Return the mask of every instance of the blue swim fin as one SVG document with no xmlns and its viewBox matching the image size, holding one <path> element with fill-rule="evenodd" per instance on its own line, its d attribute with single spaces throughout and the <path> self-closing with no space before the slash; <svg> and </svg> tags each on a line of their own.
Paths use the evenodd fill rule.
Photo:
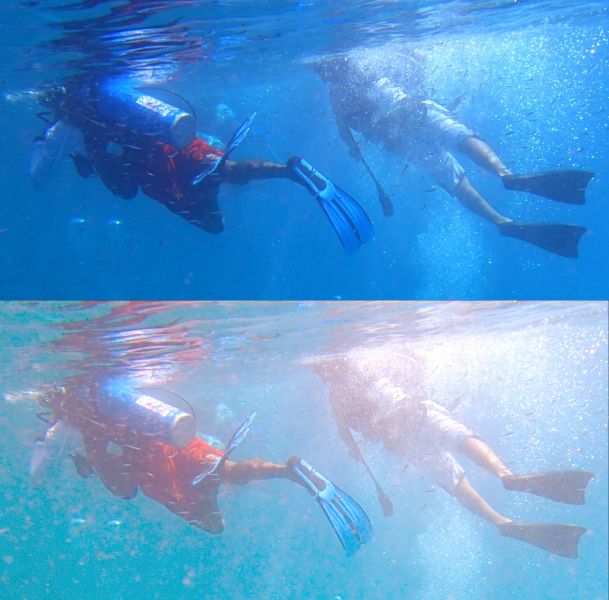
<svg viewBox="0 0 609 600">
<path fill-rule="evenodd" d="M 229 156 L 235 148 L 241 144 L 248 134 L 252 124 L 256 116 L 256 111 L 249 118 L 240 125 L 231 138 L 228 143 L 223 156 L 219 157 L 208 167 L 197 175 L 192 181 L 192 185 L 196 186 L 204 180 L 208 176 L 217 170 L 225 160 L 227 160 Z"/>
<path fill-rule="evenodd" d="M 318 201 L 330 221 L 347 253 L 352 254 L 360 248 L 361 244 L 369 241 L 374 235 L 373 226 L 367 214 L 357 201 L 319 172 L 303 159 L 297 157 L 293 157 L 287 162 L 292 172 L 300 183 L 304 184 Z"/>
<path fill-rule="evenodd" d="M 254 111 L 248 119 L 241 124 L 230 139 L 225 151 L 225 157 L 231 154 L 234 149 L 246 138 L 257 113 Z"/>
<path fill-rule="evenodd" d="M 229 458 L 228 457 L 241 443 L 246 437 L 249 433 L 252 424 L 256 416 L 256 412 L 253 412 L 248 419 L 245 420 L 238 428 L 230 439 L 226 446 L 225 451 L 225 457 Z"/>
<path fill-rule="evenodd" d="M 192 185 L 195 186 L 199 184 L 207 177 L 216 171 L 224 159 L 224 155 L 216 158 L 207 168 L 195 176 L 192 181 Z"/>
<path fill-rule="evenodd" d="M 362 544 L 367 543 L 372 537 L 373 530 L 372 525 L 366 513 L 359 503 L 313 468 L 305 460 L 293 456 L 288 462 L 288 466 L 314 497 L 324 511 L 348 556 L 352 555 L 359 550 Z"/>
<path fill-rule="evenodd" d="M 192 480 L 192 485 L 196 487 L 207 477 L 217 472 L 228 458 L 233 451 L 238 447 L 248 434 L 256 414 L 254 411 L 247 420 L 243 422 L 235 432 L 226 445 L 223 456 L 219 457 L 207 467 Z"/>
</svg>

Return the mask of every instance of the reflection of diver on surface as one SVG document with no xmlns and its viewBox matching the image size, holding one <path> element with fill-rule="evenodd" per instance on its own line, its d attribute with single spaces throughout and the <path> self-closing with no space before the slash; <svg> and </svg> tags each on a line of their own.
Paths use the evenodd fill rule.
<svg viewBox="0 0 609 600">
<path fill-rule="evenodd" d="M 228 458 L 246 436 L 252 423 L 253 416 L 240 426 L 223 451 L 211 446 L 195 435 L 196 427 L 194 416 L 137 390 L 124 380 L 111 380 L 103 383 L 81 381 L 72 387 L 57 388 L 44 399 L 44 406 L 53 412 L 54 421 L 45 438 L 49 439 L 61 429 L 83 437 L 85 454 L 75 452 L 70 455 L 80 476 L 87 478 L 97 474 L 103 483 L 114 495 L 127 499 L 135 497 L 139 488 L 143 494 L 160 503 L 189 523 L 211 534 L 220 534 L 225 526 L 216 500 L 221 483 L 246 484 L 255 480 L 282 478 L 302 485 L 315 497 L 329 519 L 346 552 L 350 555 L 371 538 L 372 528 L 367 516 L 358 503 L 298 457 L 291 457 L 284 466 L 256 459 L 236 462 Z M 40 482 L 50 462 L 48 458 L 53 449 L 44 441 L 35 446 L 29 471 L 36 482 Z"/>
<path fill-rule="evenodd" d="M 162 100 L 160 92 L 142 86 L 135 80 L 119 79 L 74 80 L 41 96 L 42 103 L 51 110 L 51 124 L 43 138 L 38 139 L 30 170 L 35 183 L 42 183 L 63 153 L 70 152 L 79 175 L 86 177 L 96 174 L 114 195 L 127 199 L 135 197 L 139 189 L 194 225 L 210 233 L 221 233 L 225 227 L 217 196 L 222 183 L 245 185 L 256 179 L 288 179 L 305 187 L 318 201 L 334 228 L 347 252 L 354 252 L 373 235 L 372 226 L 366 214 L 357 202 L 303 159 L 294 156 L 284 165 L 257 159 L 234 161 L 229 156 L 245 138 L 252 124 L 253 116 L 239 127 L 224 150 L 214 147 L 196 135 L 196 121 L 190 111 Z M 76 149 L 80 137 L 82 141 L 82 149 Z"/>
<path fill-rule="evenodd" d="M 329 59 L 317 63 L 315 70 L 330 86 L 330 99 L 340 135 L 355 160 L 364 160 L 351 130 L 357 131 L 371 141 L 382 143 L 389 150 L 403 156 L 427 174 L 471 211 L 496 225 L 502 235 L 518 238 L 553 253 L 572 258 L 577 257 L 579 239 L 586 229 L 580 226 L 554 223 L 526 223 L 513 221 L 493 208 L 472 185 L 452 152 L 459 151 L 487 171 L 501 179 L 506 189 L 527 192 L 563 203 L 584 204 L 586 186 L 593 175 L 591 171 L 565 170 L 523 175 L 514 175 L 489 145 L 471 129 L 462 123 L 446 108 L 426 98 L 425 71 L 422 59 L 418 52 L 401 52 L 392 65 L 382 64 L 358 55 Z M 407 75 L 399 73 L 402 64 Z M 388 74 L 380 69 L 393 70 Z"/>
<path fill-rule="evenodd" d="M 495 511 L 472 485 L 451 452 L 458 451 L 488 472 L 501 480 L 505 489 L 530 493 L 562 503 L 580 505 L 585 503 L 585 490 L 593 474 L 587 471 L 575 470 L 555 471 L 523 475 L 514 474 L 501 460 L 490 446 L 452 416 L 449 411 L 432 401 L 410 401 L 405 392 L 386 378 L 375 379 L 369 374 L 363 380 L 361 372 L 344 356 L 317 360 L 313 364 L 313 369 L 329 387 L 329 396 L 338 431 L 353 458 L 361 462 L 362 456 L 350 430 L 356 430 L 368 440 L 382 442 L 387 450 L 406 457 L 410 464 L 433 480 L 469 510 L 495 525 L 502 535 L 515 538 L 537 546 L 549 552 L 571 558 L 577 558 L 577 545 L 586 529 L 580 526 L 549 523 L 518 523 Z"/>
</svg>

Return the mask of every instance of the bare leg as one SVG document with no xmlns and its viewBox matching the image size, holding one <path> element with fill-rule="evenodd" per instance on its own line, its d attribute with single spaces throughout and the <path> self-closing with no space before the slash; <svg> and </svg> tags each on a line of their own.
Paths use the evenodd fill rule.
<svg viewBox="0 0 609 600">
<path fill-rule="evenodd" d="M 463 140 L 459 145 L 459 149 L 472 160 L 486 170 L 498 177 L 502 177 L 512 173 L 488 144 L 482 140 L 476 137 L 470 137 Z"/>
<path fill-rule="evenodd" d="M 299 482 L 285 465 L 267 462 L 257 459 L 238 462 L 226 461 L 223 466 L 221 472 L 221 477 L 223 481 L 236 484 L 246 484 L 253 480 L 258 480 L 278 478 L 284 478 Z"/>
<path fill-rule="evenodd" d="M 497 477 L 501 478 L 512 473 L 505 465 L 488 444 L 476 437 L 469 437 L 462 441 L 458 448 L 466 456 L 475 463 Z"/>
<path fill-rule="evenodd" d="M 511 520 L 497 512 L 485 501 L 464 476 L 455 490 L 455 496 L 464 507 L 496 526 L 498 531 L 501 535 L 514 538 L 539 547 L 549 552 L 570 558 L 578 558 L 578 544 L 582 535 L 586 532 L 585 528 L 572 525 L 554 524 L 555 523 L 541 524 L 513 523 Z"/>
<path fill-rule="evenodd" d="M 497 225 L 501 223 L 510 222 L 510 219 L 499 213 L 491 206 L 484 199 L 475 189 L 466 177 L 463 177 L 456 191 L 456 197 L 467 209 L 479 215 Z"/>
<path fill-rule="evenodd" d="M 455 490 L 455 497 L 464 507 L 488 521 L 496 525 L 504 523 L 510 523 L 510 520 L 497 512 L 488 504 L 472 486 L 465 475 Z"/>
<path fill-rule="evenodd" d="M 262 179 L 285 178 L 293 179 L 291 172 L 287 166 L 258 159 L 251 159 L 238 162 L 227 160 L 223 163 L 220 172 L 221 179 L 226 182 L 243 185 L 255 179 Z"/>
</svg>

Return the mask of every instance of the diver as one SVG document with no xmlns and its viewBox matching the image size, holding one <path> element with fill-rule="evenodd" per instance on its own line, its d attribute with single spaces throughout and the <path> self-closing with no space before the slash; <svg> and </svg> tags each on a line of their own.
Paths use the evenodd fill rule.
<svg viewBox="0 0 609 600">
<path fill-rule="evenodd" d="M 305 187 L 317 200 L 330 221 L 347 253 L 353 253 L 373 236 L 372 224 L 362 207 L 349 195 L 300 157 L 293 157 L 284 165 L 257 159 L 234 161 L 229 156 L 248 134 L 255 113 L 238 128 L 224 150 L 212 146 L 196 134 L 196 123 L 193 114 L 163 100 L 159 91 L 139 87 L 136 82 L 121 77 L 88 81 L 77 79 L 41 94 L 40 103 L 49 110 L 48 120 L 51 125 L 43 136 L 37 139 L 30 170 L 35 183 L 42 183 L 64 151 L 69 153 L 79 174 L 84 177 L 98 176 L 107 188 L 116 196 L 127 199 L 134 198 L 139 190 L 196 226 L 212 234 L 222 233 L 225 222 L 218 202 L 218 192 L 222 183 L 245 185 L 256 179 L 288 179 Z M 78 149 L 78 137 L 83 141 Z"/>
<path fill-rule="evenodd" d="M 347 447 L 350 455 L 369 469 L 353 436 L 352 430 L 359 432 L 365 439 L 382 443 L 389 452 L 405 457 L 414 468 L 431 479 L 453 496 L 468 510 L 493 524 L 501 535 L 517 539 L 539 547 L 551 553 L 570 558 L 578 558 L 578 542 L 587 529 L 575 525 L 548 523 L 528 523 L 516 522 L 496 511 L 473 486 L 452 453 L 459 452 L 500 480 L 506 490 L 525 492 L 566 504 L 581 505 L 585 503 L 585 490 L 594 473 L 582 470 L 560 470 L 522 475 L 512 473 L 490 446 L 467 427 L 456 420 L 447 409 L 432 401 L 418 401 L 408 397 L 404 390 L 385 377 L 378 378 L 368 369 L 363 370 L 347 356 L 317 357 L 311 367 L 327 386 L 332 410 L 340 437 Z M 387 500 L 379 494 L 380 504 Z"/>
<path fill-rule="evenodd" d="M 578 242 L 587 229 L 576 225 L 553 223 L 530 223 L 513 221 L 493 208 L 472 185 L 453 153 L 458 151 L 501 180 L 506 189 L 530 193 L 559 202 L 571 204 L 585 204 L 585 188 L 594 174 L 585 170 L 565 170 L 519 175 L 512 173 L 486 141 L 470 128 L 460 122 L 451 111 L 426 97 L 425 72 L 421 53 L 405 51 L 398 54 L 392 64 L 381 64 L 358 54 L 322 60 L 315 65 L 315 71 L 329 86 L 330 100 L 340 136 L 346 144 L 352 157 L 363 163 L 375 182 L 385 215 L 390 216 L 394 209 L 367 164 L 351 130 L 359 131 L 367 140 L 380 143 L 388 150 L 405 157 L 408 161 L 428 175 L 472 212 L 495 224 L 502 235 L 517 238 L 555 254 L 571 258 L 578 257 Z M 389 73 L 378 71 L 386 68 Z"/>
<path fill-rule="evenodd" d="M 211 534 L 222 534 L 224 525 L 217 498 L 220 485 L 224 483 L 243 485 L 255 480 L 282 478 L 302 485 L 317 501 L 325 513 L 347 554 L 352 555 L 372 537 L 372 526 L 365 512 L 357 502 L 301 458 L 292 457 L 283 465 L 257 459 L 234 461 L 228 458 L 249 433 L 255 413 L 238 428 L 223 450 L 213 447 L 197 436 L 195 420 L 192 415 L 134 388 L 125 379 L 109 380 L 101 383 L 80 378 L 77 382 L 53 389 L 47 393 L 40 403 L 53 414 L 46 436 L 35 444 L 30 467 L 30 475 L 39 484 L 50 464 L 49 453 L 58 449 L 57 443 L 51 447 L 61 428 L 63 436 L 69 431 L 71 440 L 82 435 L 84 454 L 74 450 L 70 455 L 80 476 L 87 479 L 96 475 L 113 494 L 124 499 L 133 499 L 139 490 L 197 528 Z"/>
</svg>

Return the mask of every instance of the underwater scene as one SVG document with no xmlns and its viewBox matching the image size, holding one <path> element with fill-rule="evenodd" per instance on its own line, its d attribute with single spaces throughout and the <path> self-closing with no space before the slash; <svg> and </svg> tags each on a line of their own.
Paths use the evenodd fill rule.
<svg viewBox="0 0 609 600">
<path fill-rule="evenodd" d="M 66 0 L 6 0 L 0 8 L 0 92 L 2 217 L 0 223 L 0 297 L 4 299 L 112 300 L 249 299 L 424 299 L 606 299 L 609 295 L 609 236 L 606 170 L 609 158 L 609 8 L 604 0 L 490 1 L 281 0 L 255 1 Z"/>
<path fill-rule="evenodd" d="M 607 398 L 607 302 L 102 302 L 50 302 L 5 302 L 0 304 L 2 371 L 0 378 L 0 597 L 5 598 L 89 598 L 314 599 L 409 598 L 428 600 L 607 598 L 608 497 Z"/>
</svg>

